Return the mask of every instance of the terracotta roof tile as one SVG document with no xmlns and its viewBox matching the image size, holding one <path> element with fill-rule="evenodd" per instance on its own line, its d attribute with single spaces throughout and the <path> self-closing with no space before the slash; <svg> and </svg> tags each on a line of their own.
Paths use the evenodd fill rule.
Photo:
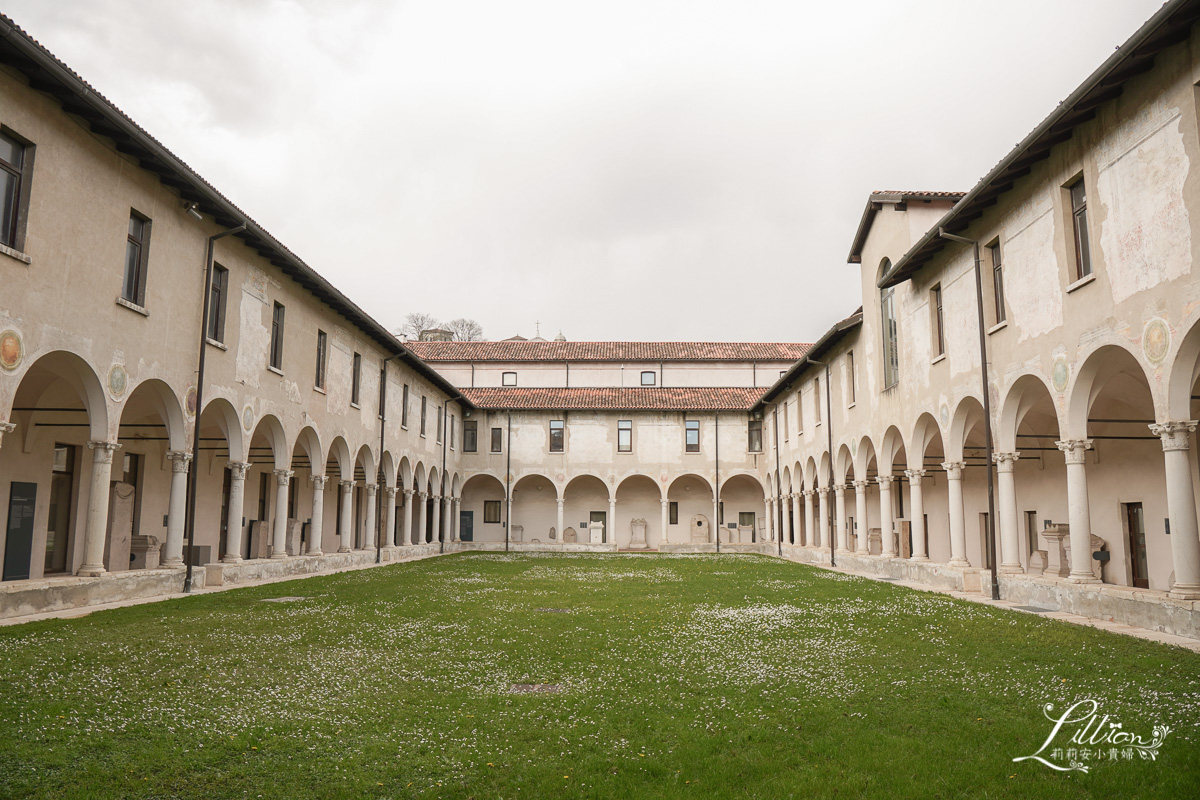
<svg viewBox="0 0 1200 800">
<path fill-rule="evenodd" d="M 689 342 L 627 342 L 609 341 L 587 342 L 527 341 L 490 341 L 486 342 L 410 342 L 406 347 L 428 362 L 504 361 L 751 361 L 795 361 L 804 355 L 810 345 L 801 343 Z"/>
<path fill-rule="evenodd" d="M 593 388 L 498 388 L 466 388 L 461 390 L 464 396 L 477 407 L 482 409 L 577 410 L 750 410 L 766 390 L 760 387 L 680 388 L 663 387 Z"/>
</svg>

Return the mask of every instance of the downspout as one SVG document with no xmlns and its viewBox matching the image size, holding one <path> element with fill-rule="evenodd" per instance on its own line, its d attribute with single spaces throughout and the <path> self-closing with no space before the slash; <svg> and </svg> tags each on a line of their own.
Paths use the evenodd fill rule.
<svg viewBox="0 0 1200 800">
<path fill-rule="evenodd" d="M 507 413 L 506 469 L 505 488 L 506 495 L 505 524 L 505 551 L 509 552 L 511 512 L 513 504 L 512 502 L 510 485 L 511 479 L 511 409 Z"/>
<path fill-rule="evenodd" d="M 834 476 L 833 465 L 832 426 L 830 372 L 829 363 L 808 359 L 809 363 L 824 367 L 827 408 L 823 423 L 827 430 L 827 447 L 829 458 L 829 468 L 826 488 L 828 492 L 833 490 L 833 480 Z M 836 506 L 830 498 L 825 504 L 829 511 L 828 518 L 829 527 L 828 532 L 831 566 L 836 566 L 835 548 L 836 544 Z"/>
<path fill-rule="evenodd" d="M 719 456 L 719 411 L 714 412 L 714 430 L 715 452 L 714 468 L 715 470 L 715 492 L 714 497 L 716 504 L 716 518 L 714 521 L 714 527 L 716 534 L 716 552 L 720 554 L 720 512 L 721 508 L 720 493 Z"/>
<path fill-rule="evenodd" d="M 192 592 L 193 574 L 193 545 L 198 484 L 197 476 L 201 421 L 202 413 L 207 341 L 207 327 L 210 311 L 212 272 L 213 273 L 215 240 L 246 230 L 244 223 L 208 237 L 199 343 L 199 357 L 197 374 L 195 419 L 192 452 L 192 463 L 188 473 L 188 490 L 185 523 L 185 534 L 187 541 L 185 579 L 183 589 L 184 593 Z"/>
<path fill-rule="evenodd" d="M 781 497 L 782 491 L 780 473 L 779 435 L 778 428 L 778 411 L 777 406 L 773 409 L 773 422 L 776 458 L 776 487 L 777 491 L 776 498 L 778 525 L 776 529 L 778 545 L 778 555 L 782 557 L 783 506 Z"/>
<path fill-rule="evenodd" d="M 992 421 L 990 406 L 989 376 L 981 272 L 979 241 L 969 239 L 948 233 L 939 226 L 938 233 L 939 237 L 973 246 L 974 258 L 974 270 L 977 305 L 979 348 L 981 362 L 982 394 L 985 422 L 984 426 L 986 458 L 988 505 L 988 521 L 987 554 L 990 565 L 991 595 L 993 600 L 999 600 L 997 568 L 996 523 L 995 514 Z"/>
<path fill-rule="evenodd" d="M 443 491 L 442 502 L 444 501 L 444 494 L 446 483 L 447 444 L 450 436 L 450 420 L 448 409 L 449 397 L 443 402 L 442 418 L 443 422 L 442 449 L 442 469 L 441 473 L 443 484 L 442 493 Z M 441 519 L 439 514 L 439 518 L 446 529 L 440 533 L 440 553 L 445 553 L 445 542 L 448 531 L 453 530 L 453 521 L 448 519 Z M 450 508 L 452 514 L 453 504 L 451 501 Z"/>
</svg>

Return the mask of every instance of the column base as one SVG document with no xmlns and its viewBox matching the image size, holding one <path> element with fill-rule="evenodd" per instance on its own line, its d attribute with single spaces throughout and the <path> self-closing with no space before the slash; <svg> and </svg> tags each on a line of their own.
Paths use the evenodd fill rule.
<svg viewBox="0 0 1200 800">
<path fill-rule="evenodd" d="M 230 564 L 238 564 L 242 563 L 243 559 L 239 556 L 230 555 L 226 554 L 228 555 L 223 556 L 221 560 L 223 563 Z"/>
<path fill-rule="evenodd" d="M 175 559 L 169 559 L 161 562 L 160 566 L 164 568 L 176 568 L 185 566 L 182 557 Z"/>
<path fill-rule="evenodd" d="M 1006 574 L 1024 574 L 1024 568 L 1018 563 L 1016 564 L 1001 564 L 998 570 L 999 573 Z"/>
<path fill-rule="evenodd" d="M 76 575 L 80 577 L 100 577 L 108 571 L 101 565 L 84 565 L 77 571 Z"/>
<path fill-rule="evenodd" d="M 1099 584 L 1102 582 L 1089 572 L 1082 574 L 1072 573 L 1067 576 L 1066 580 L 1071 583 L 1084 584 Z"/>
<path fill-rule="evenodd" d="M 311 549 L 305 554 L 311 556 L 318 556 L 323 555 L 323 551 L 318 548 L 314 549 Z"/>
<path fill-rule="evenodd" d="M 930 562 L 929 556 L 923 555 L 921 556 L 913 556 L 909 559 L 914 562 Z"/>
<path fill-rule="evenodd" d="M 1186 600 L 1195 600 L 1200 599 L 1200 585 L 1183 585 L 1177 584 L 1169 591 L 1168 596 L 1175 599 Z"/>
<path fill-rule="evenodd" d="M 337 551 L 339 554 L 352 552 L 350 548 L 346 547 L 339 547 Z"/>
<path fill-rule="evenodd" d="M 955 559 L 953 558 L 948 562 L 948 566 L 959 567 L 971 567 L 970 563 L 967 559 L 963 558 L 959 558 Z"/>
<path fill-rule="evenodd" d="M 270 556 L 271 559 L 275 560 L 287 558 L 286 552 L 273 552 Z"/>
</svg>

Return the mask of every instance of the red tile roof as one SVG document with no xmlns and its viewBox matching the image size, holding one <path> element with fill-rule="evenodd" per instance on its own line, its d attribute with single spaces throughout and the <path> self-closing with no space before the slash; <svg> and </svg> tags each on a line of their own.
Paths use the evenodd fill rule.
<svg viewBox="0 0 1200 800">
<path fill-rule="evenodd" d="M 766 390 L 760 387 L 680 388 L 663 387 L 594 388 L 463 388 L 462 393 L 472 404 L 481 409 L 582 410 L 750 410 Z"/>
<path fill-rule="evenodd" d="M 796 361 L 804 355 L 810 345 L 801 343 L 687 342 L 629 342 L 609 341 L 587 342 L 529 341 L 488 341 L 484 342 L 413 342 L 405 344 L 409 349 L 428 362 L 510 361 L 518 362 L 561 361 Z"/>
</svg>

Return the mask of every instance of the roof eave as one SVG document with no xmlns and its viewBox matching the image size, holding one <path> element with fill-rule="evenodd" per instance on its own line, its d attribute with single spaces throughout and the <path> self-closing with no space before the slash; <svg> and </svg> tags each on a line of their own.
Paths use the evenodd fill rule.
<svg viewBox="0 0 1200 800">
<path fill-rule="evenodd" d="M 815 358 L 826 351 L 849 331 L 862 326 L 862 310 L 837 323 L 810 347 L 808 353 L 798 361 L 767 390 L 751 409 L 755 411 L 760 410 L 789 388 L 797 376 L 807 368 Z"/>
</svg>

